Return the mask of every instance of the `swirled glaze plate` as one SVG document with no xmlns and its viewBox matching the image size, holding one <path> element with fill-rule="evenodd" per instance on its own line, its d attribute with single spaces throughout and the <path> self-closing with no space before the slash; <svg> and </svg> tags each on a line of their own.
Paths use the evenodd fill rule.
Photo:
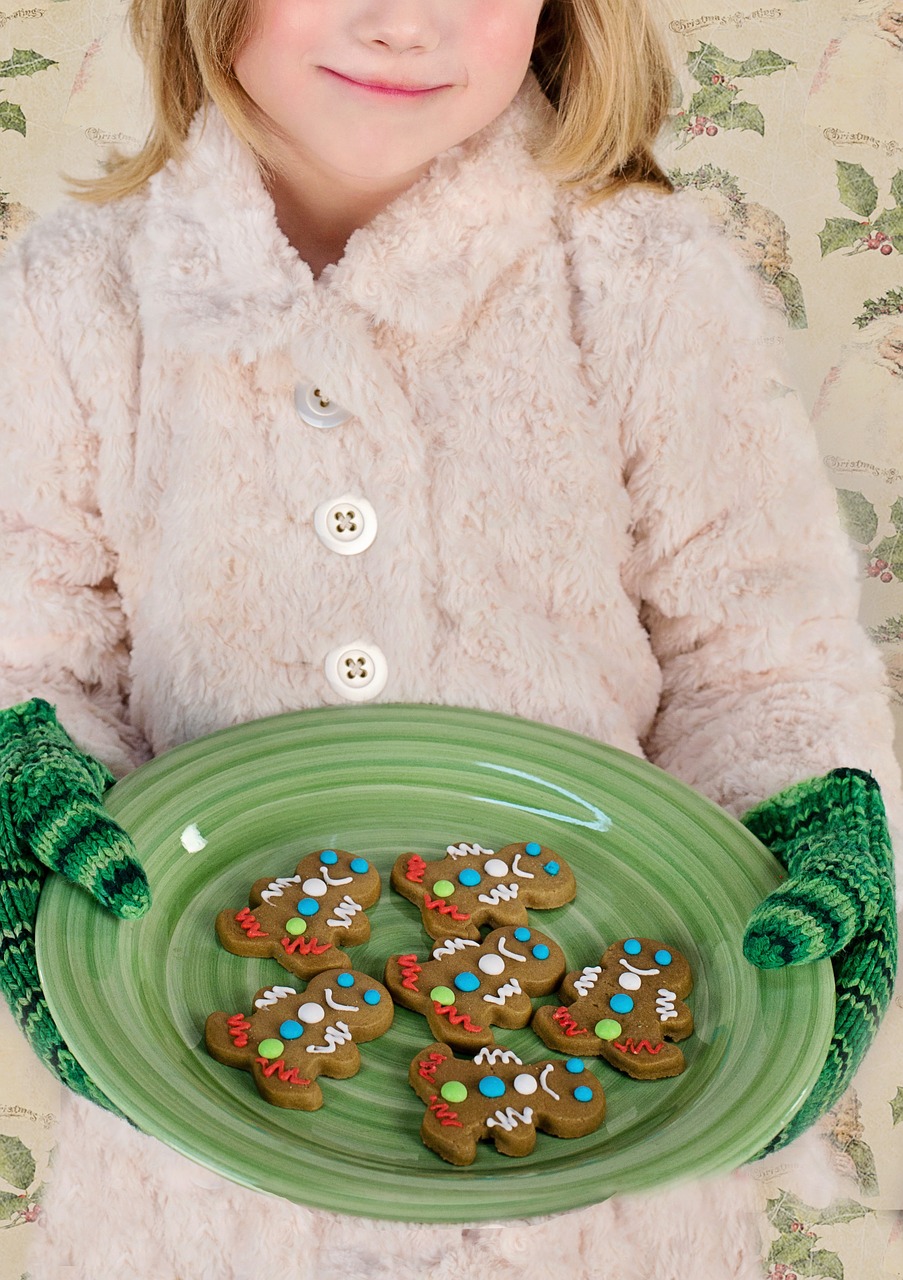
<svg viewBox="0 0 903 1280">
<path fill-rule="evenodd" d="M 154 890 L 153 908 L 139 923 L 119 923 L 57 876 L 44 890 L 38 924 L 39 967 L 52 1012 L 77 1057 L 106 1093 L 140 1128 L 237 1182 L 317 1207 L 378 1218 L 438 1222 L 499 1220 L 562 1211 L 678 1179 L 730 1169 L 751 1158 L 800 1106 L 821 1069 L 833 1023 L 834 989 L 829 961 L 789 971 L 758 972 L 741 956 L 742 931 L 751 908 L 780 881 L 777 862 L 739 823 L 665 773 L 627 754 L 534 722 L 454 708 L 392 705 L 299 712 L 246 724 L 169 751 L 118 783 L 108 795 L 109 808 L 133 836 Z M 245 905 L 249 886 L 262 875 L 291 874 L 301 854 L 331 845 L 360 853 L 385 873 L 382 899 L 371 911 L 372 939 L 351 951 L 355 967 L 380 978 L 389 954 L 431 949 L 415 907 L 389 889 L 389 870 L 398 853 L 412 850 L 429 859 L 462 839 L 493 847 L 534 839 L 562 853 L 578 876 L 577 900 L 531 919 L 563 946 L 570 969 L 596 963 L 606 943 L 634 934 L 660 938 L 682 950 L 693 966 L 695 1034 L 683 1044 L 687 1066 L 681 1077 L 635 1082 L 594 1059 L 590 1067 L 604 1085 L 609 1109 L 601 1129 L 579 1140 L 539 1134 L 533 1155 L 510 1159 L 483 1142 L 471 1167 L 449 1166 L 419 1142 L 423 1106 L 406 1082 L 410 1059 L 432 1038 L 420 1016 L 399 1008 L 389 1033 L 362 1048 L 363 1069 L 351 1080 L 323 1080 L 324 1106 L 312 1114 L 274 1107 L 261 1100 L 249 1075 L 211 1060 L 202 1044 L 205 1019 L 212 1010 L 245 1011 L 258 988 L 287 978 L 276 961 L 242 959 L 221 949 L 213 928 L 218 910 Z M 527 1062 L 547 1055 L 529 1029 L 495 1036 Z M 179 836 L 194 823 L 208 843 L 200 852 L 186 853 Z"/>
</svg>

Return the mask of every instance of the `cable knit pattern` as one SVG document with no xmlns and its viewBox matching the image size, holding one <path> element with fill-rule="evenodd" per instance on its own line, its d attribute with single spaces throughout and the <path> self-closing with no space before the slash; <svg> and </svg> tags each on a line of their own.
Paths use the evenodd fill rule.
<svg viewBox="0 0 903 1280">
<path fill-rule="evenodd" d="M 135 860 L 132 839 L 107 815 L 102 802 L 103 791 L 114 779 L 105 766 L 78 751 L 57 721 L 53 708 L 40 699 L 0 712 L 0 987 L 34 1051 L 68 1087 L 109 1108 L 111 1104 L 79 1065 L 60 1037 L 41 990 L 36 960 L 34 931 L 39 896 L 47 868 L 57 872 L 88 890 L 103 906 L 125 920 L 144 915 L 151 901 L 147 880 Z"/>
<path fill-rule="evenodd" d="M 893 858 L 882 799 L 876 782 L 868 775 L 852 769 L 839 769 L 825 777 L 799 784 L 758 807 L 743 819 L 750 830 L 770 848 L 787 868 L 790 877 L 758 907 L 748 926 L 743 947 L 748 960 L 766 969 L 833 956 L 837 999 L 834 1031 L 825 1067 L 803 1107 L 767 1149 L 778 1150 L 837 1102 L 862 1060 L 890 1003 L 897 969 L 897 924 L 895 912 Z"/>
</svg>

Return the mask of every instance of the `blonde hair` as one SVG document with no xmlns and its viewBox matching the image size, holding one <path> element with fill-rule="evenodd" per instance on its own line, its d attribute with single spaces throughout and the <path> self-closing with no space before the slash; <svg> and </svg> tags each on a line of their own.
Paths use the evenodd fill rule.
<svg viewBox="0 0 903 1280">
<path fill-rule="evenodd" d="M 587 203 L 596 202 L 627 184 L 643 182 L 671 192 L 672 184 L 653 158 L 652 149 L 671 102 L 673 74 L 664 43 L 648 12 L 647 0 L 546 0 L 539 21 L 532 63 L 543 90 L 557 112 L 557 126 L 536 160 L 565 187 L 584 188 Z M 254 0 L 131 0 L 129 21 L 132 38 L 145 67 L 153 108 L 153 125 L 144 146 L 133 156 L 114 154 L 103 177 L 69 180 L 76 196 L 98 204 L 132 194 L 169 161 L 181 158 L 192 117 L 210 102 L 216 104 L 234 133 L 253 151 L 264 171 L 275 165 L 272 147 L 263 117 L 231 72 L 234 58 L 254 28 Z"/>
</svg>

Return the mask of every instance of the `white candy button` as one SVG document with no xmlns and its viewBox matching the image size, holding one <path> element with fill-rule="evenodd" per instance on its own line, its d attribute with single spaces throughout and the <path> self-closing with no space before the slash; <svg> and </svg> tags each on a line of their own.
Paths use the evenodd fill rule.
<svg viewBox="0 0 903 1280">
<path fill-rule="evenodd" d="M 314 1024 L 322 1021 L 325 1016 L 325 1010 L 320 1004 L 313 1002 L 309 1002 L 302 1005 L 298 1011 L 298 1017 L 300 1021 L 310 1024 Z"/>
<path fill-rule="evenodd" d="M 295 390 L 295 407 L 301 418 L 309 425 L 316 428 L 332 428 L 343 424 L 353 415 L 329 398 L 328 394 L 319 386 L 299 384 Z"/>
<path fill-rule="evenodd" d="M 507 876 L 509 868 L 503 859 L 494 858 L 488 860 L 484 865 L 484 871 L 489 875 L 496 877 Z"/>
<path fill-rule="evenodd" d="M 304 881 L 302 885 L 302 892 L 306 895 L 313 897 L 319 897 L 326 894 L 328 888 L 326 884 L 323 880 L 316 878 L 312 878 Z"/>
<path fill-rule="evenodd" d="M 517 1093 L 524 1096 L 528 1096 L 535 1092 L 538 1087 L 536 1079 L 531 1075 L 524 1073 L 517 1076 L 513 1082 L 513 1087 Z"/>
<path fill-rule="evenodd" d="M 343 497 L 320 504 L 314 512 L 314 529 L 322 543 L 331 550 L 341 555 L 356 555 L 370 547 L 375 539 L 377 530 L 377 518 L 373 506 L 365 499 L 344 495 Z"/>
<path fill-rule="evenodd" d="M 504 972 L 505 966 L 505 962 L 501 956 L 493 954 L 489 954 L 480 958 L 478 962 L 479 969 L 484 973 L 491 976 L 497 976 Z"/>
<path fill-rule="evenodd" d="M 366 701 L 378 696 L 385 687 L 388 677 L 388 665 L 384 654 L 376 645 L 355 642 L 349 645 L 342 645 L 332 650 L 327 657 L 324 665 L 325 675 L 331 687 L 349 701 Z"/>
</svg>

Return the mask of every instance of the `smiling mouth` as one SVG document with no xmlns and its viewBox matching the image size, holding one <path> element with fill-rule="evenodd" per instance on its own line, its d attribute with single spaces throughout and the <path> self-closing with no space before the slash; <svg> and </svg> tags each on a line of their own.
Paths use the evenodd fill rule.
<svg viewBox="0 0 903 1280">
<path fill-rule="evenodd" d="M 324 67 L 323 70 L 333 77 L 347 84 L 371 93 L 390 96 L 413 98 L 423 98 L 438 93 L 450 85 L 420 86 L 397 84 L 379 81 L 367 81 L 354 78 Z"/>
</svg>

